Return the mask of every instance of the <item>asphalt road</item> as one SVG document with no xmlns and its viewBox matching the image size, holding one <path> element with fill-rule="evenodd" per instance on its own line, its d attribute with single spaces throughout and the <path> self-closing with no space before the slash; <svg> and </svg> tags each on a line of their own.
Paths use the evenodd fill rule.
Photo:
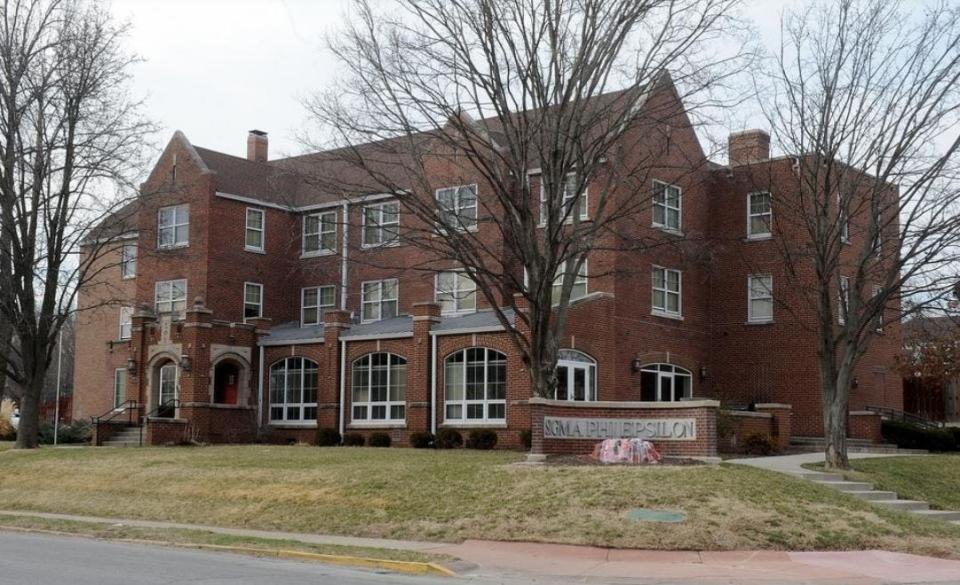
<svg viewBox="0 0 960 585">
<path fill-rule="evenodd" d="M 345 585 L 439 585 L 463 581 L 431 577 L 418 577 L 349 569 L 320 564 L 259 558 L 223 553 L 109 542 L 82 538 L 0 532 L 0 585 L 170 585 L 178 584 L 205 585 L 295 585 L 318 584 Z M 469 583 L 520 583 L 513 581 L 473 581 Z"/>
</svg>

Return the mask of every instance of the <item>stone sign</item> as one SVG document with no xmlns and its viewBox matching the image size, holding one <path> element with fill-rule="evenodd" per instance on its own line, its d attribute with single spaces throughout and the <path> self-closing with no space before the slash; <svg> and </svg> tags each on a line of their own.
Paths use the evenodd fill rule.
<svg viewBox="0 0 960 585">
<path fill-rule="evenodd" d="M 545 439 L 595 439 L 634 438 L 683 441 L 696 439 L 696 420 L 692 418 L 684 419 L 617 419 L 556 417 L 546 416 L 543 421 L 543 435 Z"/>
</svg>

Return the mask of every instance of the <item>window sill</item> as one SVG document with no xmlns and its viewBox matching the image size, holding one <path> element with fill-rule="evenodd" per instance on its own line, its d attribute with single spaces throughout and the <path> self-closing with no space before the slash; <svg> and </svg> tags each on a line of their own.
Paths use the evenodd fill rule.
<svg viewBox="0 0 960 585">
<path fill-rule="evenodd" d="M 474 226 L 452 230 L 449 231 L 460 233 L 475 233 L 479 232 L 479 225 L 474 225 Z M 445 229 L 439 226 L 435 225 L 434 228 L 434 232 L 430 235 L 433 237 L 444 237 L 448 235 L 448 230 Z"/>
<path fill-rule="evenodd" d="M 749 235 L 744 239 L 749 242 L 760 241 L 765 241 L 773 239 L 773 235 L 769 233 L 763 234 Z"/>
<path fill-rule="evenodd" d="M 243 251 L 254 253 L 265 255 L 266 251 L 263 249 L 253 248 L 249 247 L 245 247 Z"/>
<path fill-rule="evenodd" d="M 187 244 L 171 245 L 163 246 L 159 245 L 156 247 L 157 251 L 165 251 L 176 250 L 190 247 L 188 242 Z"/>
<path fill-rule="evenodd" d="M 650 314 L 653 316 L 663 318 L 680 321 L 684 320 L 682 314 L 674 314 L 656 310 L 652 310 Z"/>
<path fill-rule="evenodd" d="M 757 326 L 770 325 L 774 324 L 774 319 L 768 319 L 766 320 L 748 320 L 744 325 L 753 326 Z"/>
<path fill-rule="evenodd" d="M 134 274 L 135 275 L 124 276 L 123 275 L 121 279 L 125 281 L 131 280 L 135 280 L 136 279 L 136 275 Z"/>
<path fill-rule="evenodd" d="M 385 421 L 383 422 L 352 422 L 346 426 L 349 429 L 407 429 L 406 421 Z"/>
<path fill-rule="evenodd" d="M 685 235 L 683 231 L 679 229 L 671 228 L 665 225 L 653 224 L 652 227 L 653 228 L 670 235 L 682 237 Z"/>
<path fill-rule="evenodd" d="M 458 317 L 477 313 L 477 309 L 473 308 L 475 309 L 470 309 L 450 311 L 442 311 L 440 316 L 447 317 Z"/>
<path fill-rule="evenodd" d="M 276 429 L 300 429 L 317 428 L 317 424 L 316 421 L 299 422 L 285 422 L 281 421 L 275 422 L 271 421 L 269 424 L 270 427 Z"/>
<path fill-rule="evenodd" d="M 400 246 L 400 243 L 391 243 L 389 244 L 383 244 L 361 245 L 361 250 L 374 251 L 384 249 L 396 248 Z"/>
<path fill-rule="evenodd" d="M 331 256 L 336 254 L 338 252 L 336 250 L 332 250 L 324 249 L 325 250 L 314 251 L 301 253 L 300 259 L 306 259 L 311 258 Z"/>
<path fill-rule="evenodd" d="M 484 421 L 476 420 L 478 421 L 445 421 L 439 425 L 442 428 L 496 428 L 503 429 L 507 428 L 507 424 L 504 420 Z"/>
</svg>

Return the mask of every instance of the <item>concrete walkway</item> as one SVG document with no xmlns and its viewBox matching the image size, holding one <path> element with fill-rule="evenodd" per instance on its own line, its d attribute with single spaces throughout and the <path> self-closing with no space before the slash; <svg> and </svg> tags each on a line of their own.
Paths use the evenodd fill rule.
<svg viewBox="0 0 960 585">
<path fill-rule="evenodd" d="M 823 452 L 815 452 L 789 455 L 762 457 L 731 459 L 724 461 L 728 463 L 745 465 L 798 476 L 811 472 L 802 466 L 808 464 L 823 463 L 825 459 Z M 895 454 L 861 453 L 847 453 L 850 460 L 898 456 Z"/>
<path fill-rule="evenodd" d="M 960 561 L 954 561 L 880 551 L 831 552 L 729 551 L 714 552 L 625 550 L 583 546 L 514 542 L 466 541 L 460 544 L 392 540 L 237 529 L 173 523 L 0 510 L 0 514 L 152 528 L 171 528 L 201 530 L 225 534 L 326 544 L 396 549 L 451 555 L 465 562 L 454 566 L 464 579 L 485 580 L 504 578 L 534 577 L 533 582 L 570 583 L 615 583 L 654 584 L 677 583 L 704 585 L 813 585 L 880 585 L 932 583 L 960 583 Z"/>
</svg>

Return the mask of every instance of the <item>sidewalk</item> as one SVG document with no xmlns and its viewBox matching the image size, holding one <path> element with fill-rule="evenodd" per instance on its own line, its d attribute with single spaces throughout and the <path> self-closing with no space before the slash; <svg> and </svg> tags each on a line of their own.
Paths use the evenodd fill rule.
<svg viewBox="0 0 960 585">
<path fill-rule="evenodd" d="M 813 452 L 788 455 L 732 459 L 726 460 L 725 463 L 744 465 L 797 476 L 811 471 L 802 467 L 804 464 L 823 463 L 825 459 L 823 452 Z M 870 453 L 849 453 L 848 458 L 852 460 L 901 456 L 921 456 L 923 455 L 907 454 L 902 455 Z"/>
<path fill-rule="evenodd" d="M 866 585 L 928 583 L 960 583 L 960 561 L 954 561 L 880 551 L 832 552 L 731 551 L 723 552 L 621 550 L 584 546 L 513 542 L 466 541 L 460 544 L 394 540 L 238 529 L 186 524 L 0 510 L 0 514 L 152 528 L 168 528 L 202 530 L 230 535 L 293 540 L 316 544 L 330 544 L 404 550 L 451 555 L 466 562 L 453 566 L 464 578 L 500 576 L 547 576 L 551 582 L 570 581 L 581 583 L 616 583 L 622 581 L 640 584 L 684 583 L 709 585 L 732 584 L 756 585 L 779 584 Z"/>
</svg>

